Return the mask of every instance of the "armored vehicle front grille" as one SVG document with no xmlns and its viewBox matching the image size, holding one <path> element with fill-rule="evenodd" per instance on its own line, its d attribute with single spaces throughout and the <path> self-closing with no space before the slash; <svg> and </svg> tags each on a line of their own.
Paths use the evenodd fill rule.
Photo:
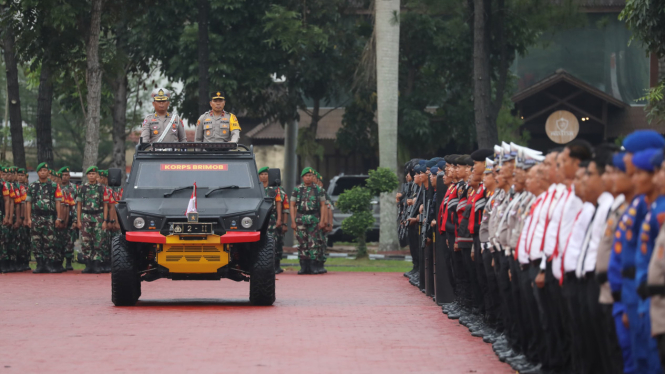
<svg viewBox="0 0 665 374">
<path fill-rule="evenodd" d="M 200 253 L 202 252 L 207 253 L 214 252 L 218 253 L 221 251 L 214 246 L 172 246 L 167 249 L 166 252 L 195 253 Z"/>
</svg>

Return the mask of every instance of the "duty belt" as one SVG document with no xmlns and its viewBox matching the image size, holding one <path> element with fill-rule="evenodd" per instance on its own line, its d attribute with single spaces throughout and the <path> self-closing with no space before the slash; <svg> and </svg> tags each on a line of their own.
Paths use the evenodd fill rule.
<svg viewBox="0 0 665 374">
<path fill-rule="evenodd" d="M 621 300 L 622 295 L 621 290 L 617 291 L 613 291 L 612 293 L 612 296 L 615 302 L 620 302 Z"/>
<path fill-rule="evenodd" d="M 633 279 L 635 279 L 636 274 L 636 270 L 635 266 L 633 266 L 623 269 L 621 273 L 624 278 Z"/>
<path fill-rule="evenodd" d="M 647 285 L 647 292 L 649 297 L 654 296 L 665 296 L 665 285 Z"/>
<path fill-rule="evenodd" d="M 100 209 L 96 210 L 88 210 L 82 209 L 82 213 L 88 214 L 92 215 L 99 214 L 103 213 L 103 210 Z"/>
<path fill-rule="evenodd" d="M 52 211 L 34 210 L 32 212 L 35 216 L 46 217 L 54 217 L 56 216 L 56 212 Z"/>
<path fill-rule="evenodd" d="M 596 280 L 597 280 L 599 284 L 603 284 L 608 280 L 608 276 L 607 272 L 601 272 L 596 274 Z"/>
<path fill-rule="evenodd" d="M 319 213 L 319 211 L 317 210 L 304 211 L 298 210 L 297 213 L 305 215 L 313 215 Z"/>
</svg>

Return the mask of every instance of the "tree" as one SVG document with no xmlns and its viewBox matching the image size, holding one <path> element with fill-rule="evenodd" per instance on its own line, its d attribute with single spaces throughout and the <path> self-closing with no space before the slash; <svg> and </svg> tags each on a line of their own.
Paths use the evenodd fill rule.
<svg viewBox="0 0 665 374">
<path fill-rule="evenodd" d="M 624 9 L 618 18 L 625 21 L 628 27 L 633 33 L 634 39 L 644 43 L 647 52 L 654 54 L 657 58 L 661 59 L 665 57 L 665 16 L 665 5 L 662 1 L 648 0 L 628 0 Z M 650 89 L 649 93 L 645 97 L 648 101 L 647 113 L 650 121 L 657 120 L 665 120 L 665 102 L 664 98 L 665 88 L 665 78 L 659 80 L 658 85 Z"/>
<path fill-rule="evenodd" d="M 85 150 L 83 162 L 83 170 L 86 170 L 89 166 L 97 164 L 98 158 L 100 119 L 101 102 L 102 80 L 102 71 L 99 59 L 99 44 L 101 24 L 102 0 L 91 0 L 90 25 L 86 49 L 87 73 L 86 72 L 87 90 L 86 133 L 86 137 Z"/>
<path fill-rule="evenodd" d="M 10 125 L 10 129 L 12 142 L 12 152 L 14 164 L 25 169 L 26 164 L 22 124 L 21 105 L 19 86 L 19 74 L 16 55 L 14 46 L 15 44 L 13 26 L 13 19 L 8 19 L 5 24 L 3 35 L 3 46 L 7 80 L 7 99 Z"/>
<path fill-rule="evenodd" d="M 476 135 L 479 147 L 490 148 L 498 142 L 497 118 L 502 108 L 509 83 L 509 68 L 517 54 L 526 54 L 528 47 L 538 42 L 539 36 L 554 25 L 560 28 L 576 23 L 578 19 L 577 3 L 573 0 L 566 0 L 556 3 L 537 0 L 469 0 L 469 10 L 473 12 L 472 24 L 473 36 L 473 63 L 474 111 Z"/>
<path fill-rule="evenodd" d="M 377 110 L 379 145 L 379 162 L 381 166 L 397 173 L 397 165 L 398 93 L 400 37 L 399 15 L 400 11 L 400 0 L 380 0 L 374 2 L 375 6 L 376 65 L 377 97 Z M 398 248 L 398 240 L 393 221 L 397 212 L 396 203 L 388 190 L 380 196 L 381 212 L 380 241 L 380 251 L 394 250 Z"/>
<path fill-rule="evenodd" d="M 345 213 L 353 213 L 350 217 L 346 218 L 342 223 L 342 230 L 346 233 L 352 235 L 357 243 L 357 253 L 356 258 L 362 258 L 367 256 L 366 237 L 366 232 L 374 225 L 374 218 L 372 213 L 371 201 L 374 196 L 393 191 L 398 187 L 399 183 L 396 175 L 391 169 L 380 167 L 375 170 L 370 170 L 369 175 L 365 187 L 357 186 L 343 192 L 339 197 L 337 204 L 338 209 Z"/>
<path fill-rule="evenodd" d="M 208 86 L 209 53 L 208 28 L 208 17 L 210 5 L 209 0 L 198 0 L 198 64 L 199 84 L 199 103 L 198 112 L 203 113 L 209 109 L 209 96 L 210 94 Z"/>
</svg>

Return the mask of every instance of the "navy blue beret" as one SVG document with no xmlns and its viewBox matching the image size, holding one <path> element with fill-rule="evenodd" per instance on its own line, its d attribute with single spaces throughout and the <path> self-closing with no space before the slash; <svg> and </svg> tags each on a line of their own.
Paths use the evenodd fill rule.
<svg viewBox="0 0 665 374">
<path fill-rule="evenodd" d="M 650 148 L 663 148 L 665 145 L 665 140 L 661 134 L 653 130 L 637 130 L 626 137 L 623 142 L 623 146 L 627 152 L 634 153 Z"/>
</svg>

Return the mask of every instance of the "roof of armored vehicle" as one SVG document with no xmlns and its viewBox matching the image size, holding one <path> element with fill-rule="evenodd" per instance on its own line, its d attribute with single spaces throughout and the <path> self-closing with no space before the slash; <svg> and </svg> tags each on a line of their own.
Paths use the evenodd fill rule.
<svg viewBox="0 0 665 374">
<path fill-rule="evenodd" d="M 136 146 L 136 151 L 135 155 L 136 159 L 170 159 L 174 158 L 185 159 L 254 159 L 253 146 L 246 146 L 241 144 L 229 143 L 215 143 L 189 142 L 187 143 L 141 143 Z"/>
</svg>

